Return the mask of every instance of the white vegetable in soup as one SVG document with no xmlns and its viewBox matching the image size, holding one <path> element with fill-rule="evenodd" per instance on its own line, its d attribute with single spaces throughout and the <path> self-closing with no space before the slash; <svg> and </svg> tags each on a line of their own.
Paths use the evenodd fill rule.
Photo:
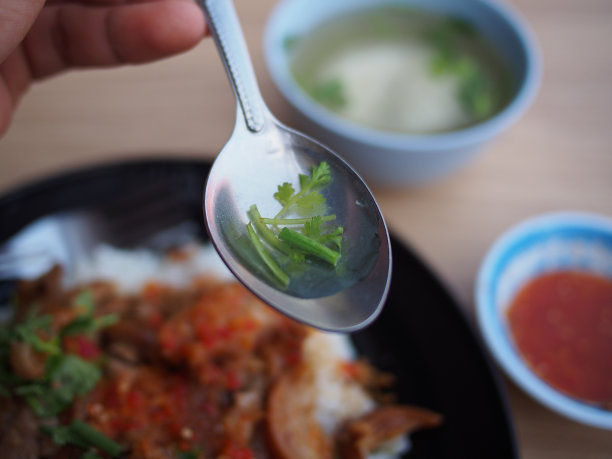
<svg viewBox="0 0 612 459">
<path fill-rule="evenodd" d="M 388 7 L 358 13 L 331 21 L 308 35 L 287 40 L 287 47 L 291 55 L 291 71 L 298 84 L 314 99 L 333 112 L 351 121 L 378 129 L 402 133 L 431 133 L 449 131 L 469 126 L 490 117 L 502 109 L 509 99 L 511 88 L 510 75 L 502 59 L 472 26 L 461 20 L 406 8 Z"/>
</svg>

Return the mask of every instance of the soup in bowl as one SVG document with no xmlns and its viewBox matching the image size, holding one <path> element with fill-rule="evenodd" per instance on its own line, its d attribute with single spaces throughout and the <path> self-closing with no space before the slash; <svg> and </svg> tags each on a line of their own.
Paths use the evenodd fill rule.
<svg viewBox="0 0 612 459">
<path fill-rule="evenodd" d="M 330 146 L 351 163 L 368 181 L 388 185 L 418 184 L 445 176 L 467 162 L 488 142 L 522 115 L 534 98 L 539 82 L 539 64 L 535 43 L 527 27 L 513 10 L 486 0 L 453 1 L 445 0 L 338 0 L 330 3 L 320 0 L 283 0 L 274 10 L 267 25 L 264 49 L 270 76 L 297 116 L 291 123 Z"/>
</svg>

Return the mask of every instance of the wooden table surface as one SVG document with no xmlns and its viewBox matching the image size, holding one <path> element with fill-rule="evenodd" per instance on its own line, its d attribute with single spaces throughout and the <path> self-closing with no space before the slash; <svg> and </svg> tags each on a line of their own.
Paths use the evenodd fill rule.
<svg viewBox="0 0 612 459">
<path fill-rule="evenodd" d="M 526 217 L 557 210 L 580 210 L 612 215 L 612 0 L 515 0 L 511 1 L 530 24 L 539 41 L 544 65 L 543 81 L 538 99 L 526 115 L 466 168 L 447 179 L 416 189 L 374 189 L 392 232 L 420 254 L 447 285 L 465 309 L 470 320 L 474 320 L 473 289 L 477 268 L 488 247 L 501 232 Z M 23 100 L 9 133 L 0 141 L 0 193 L 31 180 L 74 167 L 127 158 L 181 156 L 213 159 L 231 133 L 235 113 L 233 97 L 212 41 L 208 39 L 190 52 L 158 63 L 112 70 L 90 70 L 69 73 L 35 85 Z M 580 425 L 557 415 L 536 403 L 506 379 L 522 458 L 612 458 L 612 432 Z M 275 0 L 236 0 L 265 100 L 275 114 L 289 125 L 295 125 L 266 72 L 261 50 L 262 28 Z"/>
</svg>

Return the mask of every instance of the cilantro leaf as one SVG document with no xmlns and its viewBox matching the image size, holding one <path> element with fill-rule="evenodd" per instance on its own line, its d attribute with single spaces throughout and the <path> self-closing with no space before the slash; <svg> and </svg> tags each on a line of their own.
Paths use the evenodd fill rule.
<svg viewBox="0 0 612 459">
<path fill-rule="evenodd" d="M 92 333 L 102 328 L 104 328 L 114 324 L 119 320 L 119 316 L 116 314 L 109 314 L 95 319 L 94 315 L 79 316 L 74 319 L 64 327 L 61 329 L 60 334 L 62 337 L 71 335 Z"/>
<path fill-rule="evenodd" d="M 11 341 L 21 341 L 31 345 L 37 351 L 52 355 L 56 355 L 61 352 L 59 344 L 59 340 L 55 337 L 45 340 L 40 337 L 41 332 L 50 335 L 51 331 L 52 317 L 48 315 L 36 316 L 36 310 L 31 310 L 25 320 L 21 323 L 15 326 L 12 334 Z"/>
<path fill-rule="evenodd" d="M 74 303 L 74 307 L 81 309 L 85 312 L 86 315 L 90 315 L 94 313 L 95 306 L 92 292 L 89 290 L 84 290 L 75 298 Z"/>
<path fill-rule="evenodd" d="M 289 35 L 284 38 L 283 43 L 283 49 L 287 52 L 289 52 L 294 49 L 297 44 L 299 43 L 300 39 L 300 37 L 295 35 Z"/>
<path fill-rule="evenodd" d="M 296 203 L 296 212 L 301 215 L 309 215 L 313 213 L 313 212 L 322 211 L 325 209 L 326 199 L 319 193 L 310 193 L 302 196 Z"/>
<path fill-rule="evenodd" d="M 310 215 L 314 212 L 324 213 L 325 209 L 325 197 L 318 192 L 331 182 L 331 171 L 328 163 L 324 161 L 316 166 L 312 166 L 310 176 L 300 174 L 299 177 L 300 188 L 299 192 L 293 194 L 285 201 L 281 210 L 276 214 L 275 219 L 292 211 L 300 215 Z"/>
<path fill-rule="evenodd" d="M 87 442 L 79 436 L 71 426 L 72 425 L 64 425 L 50 426 L 43 425 L 40 428 L 43 433 L 49 435 L 54 443 L 61 446 L 69 444 L 85 448 L 89 446 Z"/>
<path fill-rule="evenodd" d="M 79 314 L 70 322 L 64 326 L 60 332 L 60 337 L 79 334 L 90 334 L 100 329 L 111 325 L 117 322 L 118 318 L 117 314 L 110 314 L 97 318 L 94 315 L 95 305 L 92 293 L 88 290 L 84 290 L 75 298 L 73 306 Z"/>
<path fill-rule="evenodd" d="M 102 457 L 93 450 L 87 450 L 81 457 L 81 459 L 103 459 Z"/>
<path fill-rule="evenodd" d="M 331 172 L 329 164 L 324 161 L 317 166 L 313 166 L 311 176 L 309 183 L 312 183 L 313 186 L 322 187 L 330 183 L 331 181 Z"/>
<path fill-rule="evenodd" d="M 23 322 L 3 328 L 0 333 L 0 385 L 3 393 L 13 393 L 24 398 L 37 416 L 42 417 L 56 416 L 70 406 L 76 397 L 89 392 L 97 383 L 101 376 L 101 370 L 97 362 L 89 362 L 75 355 L 65 353 L 62 347 L 62 338 L 68 335 L 92 332 L 117 321 L 117 315 L 107 315 L 96 319 L 93 314 L 95 306 L 91 292 L 85 291 L 76 298 L 72 306 L 77 310 L 78 315 L 58 332 L 52 329 L 53 318 L 49 315 L 37 315 L 33 308 Z M 36 351 L 46 354 L 44 365 L 44 375 L 36 379 L 24 379 L 14 373 L 10 360 L 10 350 L 13 342 L 22 342 L 28 344 Z"/>
<path fill-rule="evenodd" d="M 473 73 L 466 76 L 464 79 L 463 85 L 460 91 L 460 100 L 466 110 L 472 113 L 476 119 L 484 119 L 493 111 L 493 97 L 487 81 L 480 73 Z"/>
<path fill-rule="evenodd" d="M 330 109 L 339 109 L 347 105 L 347 100 L 343 83 L 338 77 L 315 84 L 308 88 L 305 89 L 313 99 Z"/>
<path fill-rule="evenodd" d="M 180 459 L 198 459 L 199 456 L 197 451 L 191 450 L 189 451 L 181 451 L 177 452 L 177 458 Z"/>
<path fill-rule="evenodd" d="M 113 457 L 118 456 L 122 451 L 122 446 L 93 427 L 79 420 L 75 419 L 69 425 L 49 426 L 41 426 L 41 430 L 45 433 L 50 436 L 54 443 L 61 445 L 66 445 L 68 444 L 85 448 L 95 447 Z"/>
<path fill-rule="evenodd" d="M 494 109 L 494 98 L 493 91 L 482 68 L 478 64 L 476 59 L 463 53 L 459 41 L 473 38 L 476 31 L 470 23 L 458 18 L 450 18 L 432 29 L 428 34 L 428 38 L 435 50 L 429 65 L 430 73 L 435 76 L 440 76 L 446 74 L 451 74 L 457 77 L 459 84 L 457 96 L 465 112 L 469 114 L 476 120 L 484 119 L 491 115 Z"/>
<path fill-rule="evenodd" d="M 329 232 L 325 232 L 322 226 L 324 222 L 323 218 L 319 216 L 312 218 L 304 224 L 303 234 L 324 245 L 331 246 L 334 250 L 340 251 L 342 243 L 343 226 L 335 226 Z"/>
<path fill-rule="evenodd" d="M 34 412 L 40 417 L 50 417 L 60 413 L 70 405 L 77 396 L 86 394 L 94 388 L 102 374 L 101 370 L 98 365 L 92 362 L 88 362 L 76 356 L 68 354 L 62 354 L 58 356 L 52 356 L 47 360 L 45 378 L 42 380 L 19 386 L 15 388 L 15 393 L 24 397 Z"/>
<path fill-rule="evenodd" d="M 290 183 L 286 182 L 278 186 L 278 191 L 273 195 L 276 200 L 283 206 L 288 204 L 292 196 L 296 193 L 293 187 Z"/>
<path fill-rule="evenodd" d="M 321 216 L 315 216 L 305 223 L 303 230 L 303 234 L 314 239 L 316 239 L 320 236 L 321 232 L 322 218 Z"/>
<path fill-rule="evenodd" d="M 325 245 L 331 246 L 333 248 L 338 251 L 341 251 L 343 239 L 342 234 L 343 236 L 343 227 L 338 226 L 329 233 L 321 235 L 318 239 L 319 242 Z"/>
</svg>

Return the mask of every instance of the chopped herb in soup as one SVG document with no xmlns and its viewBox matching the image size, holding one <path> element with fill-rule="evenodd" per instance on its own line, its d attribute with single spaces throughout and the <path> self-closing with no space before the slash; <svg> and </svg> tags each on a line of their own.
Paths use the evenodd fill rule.
<svg viewBox="0 0 612 459">
<path fill-rule="evenodd" d="M 403 133 L 431 133 L 449 131 L 469 126 L 493 116 L 507 104 L 512 91 L 512 83 L 507 67 L 496 51 L 472 25 L 459 19 L 406 8 L 388 7 L 358 13 L 333 20 L 304 37 L 293 37 L 286 41 L 287 51 L 291 53 L 291 71 L 298 84 L 315 100 L 333 112 L 351 121 L 382 130 Z"/>
<path fill-rule="evenodd" d="M 274 197 L 282 207 L 273 218 L 265 218 L 260 215 L 257 205 L 253 204 L 248 211 L 249 220 L 247 231 L 251 242 L 261 260 L 283 289 L 287 288 L 291 281 L 290 272 L 296 272 L 296 266 L 302 268 L 297 271 L 303 271 L 307 258 L 319 260 L 336 268 L 341 257 L 343 227 L 332 222 L 337 218 L 334 214 L 325 215 L 326 201 L 320 190 L 327 186 L 332 180 L 330 168 L 326 161 L 312 167 L 310 175 L 299 175 L 299 192 L 288 182 L 279 185 Z M 293 218 L 286 217 L 294 214 Z"/>
</svg>

